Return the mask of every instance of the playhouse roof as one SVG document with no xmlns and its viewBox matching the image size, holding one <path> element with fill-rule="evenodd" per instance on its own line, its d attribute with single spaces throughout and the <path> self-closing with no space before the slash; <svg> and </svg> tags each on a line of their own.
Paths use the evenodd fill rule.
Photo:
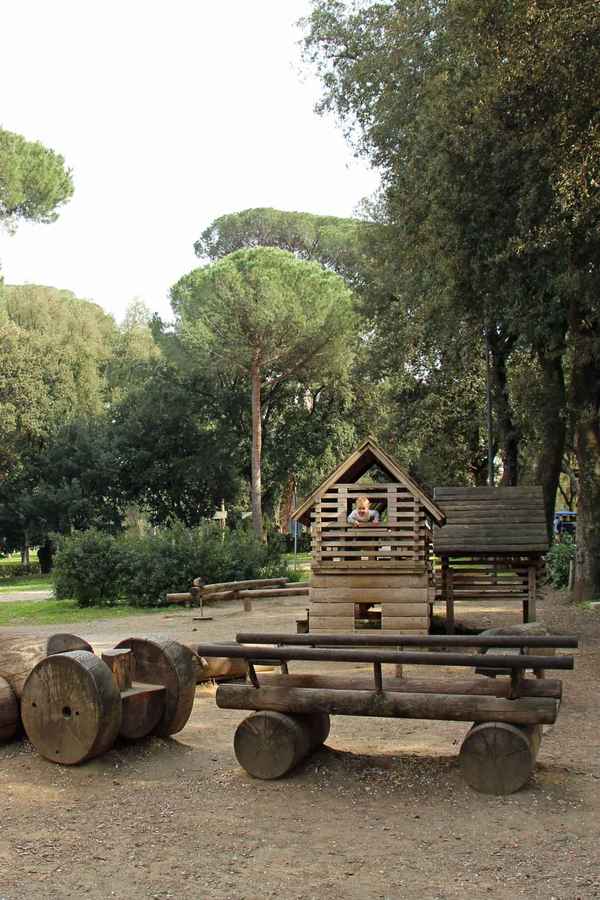
<svg viewBox="0 0 600 900">
<path fill-rule="evenodd" d="M 434 498 L 446 515 L 446 524 L 443 529 L 434 528 L 434 552 L 438 555 L 509 553 L 515 554 L 544 553 L 549 549 L 542 489 L 538 486 L 524 487 L 435 487 Z"/>
<path fill-rule="evenodd" d="M 310 511 L 326 491 L 340 481 L 356 483 L 374 464 L 394 482 L 404 484 L 414 496 L 418 498 L 438 525 L 443 525 L 446 516 L 424 488 L 423 488 L 370 437 L 369 437 L 316 488 L 292 514 L 291 518 L 310 526 Z M 365 491 L 369 486 L 365 485 Z"/>
</svg>

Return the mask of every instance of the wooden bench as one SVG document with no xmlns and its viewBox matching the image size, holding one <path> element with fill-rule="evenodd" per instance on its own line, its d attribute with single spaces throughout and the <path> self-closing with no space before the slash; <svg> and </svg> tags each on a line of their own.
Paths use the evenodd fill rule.
<svg viewBox="0 0 600 900">
<path fill-rule="evenodd" d="M 218 685 L 215 701 L 220 708 L 252 710 L 253 714 L 239 724 L 233 741 L 237 760 L 252 776 L 269 779 L 284 775 L 328 738 L 331 715 L 352 715 L 474 722 L 463 742 L 459 758 L 464 777 L 473 788 L 484 793 L 507 794 L 519 789 L 528 779 L 534 767 L 544 725 L 555 723 L 563 689 L 560 680 L 524 677 L 526 670 L 573 669 L 573 656 L 536 656 L 534 648 L 577 648 L 577 638 L 570 636 L 522 636 L 514 637 L 315 634 L 239 634 L 237 644 L 200 644 L 197 651 L 203 656 L 224 655 L 248 661 L 247 683 Z M 493 679 L 477 676 L 455 678 L 439 672 L 433 679 L 387 677 L 382 670 L 382 664 L 493 668 L 510 672 L 510 676 Z M 291 674 L 288 669 L 290 661 L 372 664 L 373 675 Z M 511 655 L 454 652 L 456 647 L 515 648 Z M 280 664 L 281 674 L 256 674 L 256 662 Z"/>
</svg>

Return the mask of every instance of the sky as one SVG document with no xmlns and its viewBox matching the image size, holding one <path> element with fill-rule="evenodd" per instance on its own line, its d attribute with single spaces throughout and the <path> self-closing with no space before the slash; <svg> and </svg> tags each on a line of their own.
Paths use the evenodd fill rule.
<svg viewBox="0 0 600 900">
<path fill-rule="evenodd" d="M 169 287 L 200 263 L 192 248 L 203 229 L 220 215 L 258 206 L 349 217 L 362 198 L 376 191 L 378 176 L 362 161 L 355 159 L 336 120 L 313 112 L 321 89 L 316 77 L 302 66 L 298 20 L 310 12 L 310 0 L 54 0 L 1 0 L 0 11 L 1 52 L 0 57 L 0 127 L 41 142 L 62 155 L 74 176 L 75 194 L 52 225 L 21 224 L 13 237 L 0 230 L 0 265 L 6 284 L 34 283 L 63 288 L 96 302 L 121 321 L 130 301 L 139 298 L 165 318 L 170 316 Z"/>
</svg>

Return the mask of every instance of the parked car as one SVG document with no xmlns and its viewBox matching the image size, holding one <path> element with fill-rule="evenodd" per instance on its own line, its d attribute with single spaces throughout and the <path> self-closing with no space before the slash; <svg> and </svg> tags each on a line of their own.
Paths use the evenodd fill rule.
<svg viewBox="0 0 600 900">
<path fill-rule="evenodd" d="M 576 532 L 576 522 L 577 514 L 575 511 L 567 510 L 560 510 L 555 512 L 554 519 L 554 531 L 557 535 L 568 534 L 574 537 Z"/>
</svg>

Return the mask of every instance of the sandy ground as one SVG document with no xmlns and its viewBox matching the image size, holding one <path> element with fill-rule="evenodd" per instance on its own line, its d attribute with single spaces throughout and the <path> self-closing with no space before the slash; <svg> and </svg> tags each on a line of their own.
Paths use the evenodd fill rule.
<svg viewBox="0 0 600 900">
<path fill-rule="evenodd" d="M 231 745 L 235 726 L 246 714 L 216 709 L 213 690 L 199 687 L 192 717 L 183 731 L 172 740 L 148 739 L 133 745 L 120 744 L 105 756 L 78 767 L 62 767 L 43 761 L 26 741 L 0 746 L 0 900 L 41 900 L 47 898 L 151 898 L 249 900 L 277 897 L 281 900 L 448 900 L 459 897 L 573 900 L 600 897 L 600 613 L 573 609 L 557 594 L 540 607 L 540 618 L 554 631 L 581 635 L 575 672 L 564 672 L 564 702 L 557 722 L 544 737 L 534 778 L 522 791 L 503 799 L 474 793 L 461 779 L 456 758 L 467 724 L 335 717 L 327 745 L 282 781 L 254 781 L 237 765 Z M 189 612 L 164 617 L 92 622 L 79 632 L 100 650 L 129 635 L 162 635 L 187 640 L 230 640 L 238 630 L 295 630 L 295 619 L 305 608 L 267 602 L 246 613 L 228 609 L 208 610 L 214 620 L 195 624 Z M 482 627 L 517 620 L 516 613 L 502 608 L 482 613 L 471 606 L 467 620 Z M 50 625 L 36 630 L 41 634 L 58 630 Z"/>
</svg>

